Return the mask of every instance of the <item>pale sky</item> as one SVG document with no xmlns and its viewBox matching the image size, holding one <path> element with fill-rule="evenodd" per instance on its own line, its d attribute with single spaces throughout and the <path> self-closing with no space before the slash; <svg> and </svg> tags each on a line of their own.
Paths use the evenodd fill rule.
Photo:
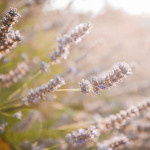
<svg viewBox="0 0 150 150">
<path fill-rule="evenodd" d="M 84 13 L 88 12 L 92 12 L 92 13 L 96 14 L 100 11 L 101 11 L 103 7 L 106 2 L 114 7 L 121 9 L 129 13 L 134 15 L 145 14 L 150 14 L 150 0 L 72 0 L 74 1 L 72 6 L 72 10 L 75 11 Z M 71 0 L 51 0 L 52 2 L 52 9 L 49 4 L 48 2 L 46 5 L 46 10 L 57 9 L 64 9 Z"/>
</svg>

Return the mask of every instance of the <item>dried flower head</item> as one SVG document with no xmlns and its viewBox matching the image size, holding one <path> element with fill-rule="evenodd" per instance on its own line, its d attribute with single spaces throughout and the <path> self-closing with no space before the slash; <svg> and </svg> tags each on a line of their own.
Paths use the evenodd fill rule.
<svg viewBox="0 0 150 150">
<path fill-rule="evenodd" d="M 90 82 L 87 80 L 82 79 L 80 83 L 79 81 L 80 89 L 81 87 L 81 92 L 85 94 L 90 94 L 93 90 L 92 91 L 92 86 Z"/>
<path fill-rule="evenodd" d="M 92 83 L 94 92 L 95 92 L 99 94 L 103 91 L 103 90 L 108 89 L 114 86 L 117 86 L 115 85 L 128 75 L 132 73 L 132 71 L 130 67 L 127 63 L 123 62 L 120 62 L 118 63 L 114 66 L 112 71 L 110 71 L 102 76 L 97 77 L 93 77 L 92 79 Z"/>
<path fill-rule="evenodd" d="M 84 36 L 88 34 L 91 28 L 91 24 L 89 23 L 85 23 L 83 24 L 79 24 L 79 25 L 75 27 L 75 29 L 71 31 L 72 32 L 68 34 L 63 36 L 62 38 L 57 38 L 58 46 L 58 48 L 54 50 L 54 53 L 49 55 L 51 56 L 50 57 L 51 61 L 53 64 L 58 63 L 60 62 L 60 58 L 62 58 L 66 59 L 69 53 L 69 51 L 71 44 L 77 44 L 82 40 Z"/>
<path fill-rule="evenodd" d="M 60 87 L 65 84 L 65 81 L 61 77 L 57 75 L 55 78 L 56 79 L 51 79 L 49 82 L 49 83 L 41 85 L 41 86 L 29 91 L 28 96 L 27 95 L 28 102 L 32 103 L 36 103 L 39 102 L 40 98 L 41 99 L 45 100 L 46 94 L 51 93 L 55 91 Z"/>
</svg>

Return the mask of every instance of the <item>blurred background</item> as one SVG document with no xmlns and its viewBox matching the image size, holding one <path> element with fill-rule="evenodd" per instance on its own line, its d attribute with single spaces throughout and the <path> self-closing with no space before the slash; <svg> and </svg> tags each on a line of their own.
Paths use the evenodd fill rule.
<svg viewBox="0 0 150 150">
<path fill-rule="evenodd" d="M 70 2 L 71 3 L 71 7 L 70 7 L 72 11 L 81 13 L 85 13 L 90 12 L 96 15 L 99 13 L 103 12 L 103 8 L 107 7 L 106 6 L 106 5 L 114 8 L 115 9 L 119 9 L 124 11 L 132 15 L 139 15 L 148 14 L 150 13 L 149 6 L 149 1 L 147 0 L 127 0 L 92 0 L 94 1 L 88 0 L 68 0 L 64 1 L 58 0 L 51 0 L 47 2 L 51 5 L 45 5 L 46 10 L 61 9 L 61 10 L 66 9 L 66 8 Z"/>
<path fill-rule="evenodd" d="M 15 29 L 19 30 L 22 36 L 22 40 L 10 53 L 0 60 L 0 74 L 7 74 L 10 70 L 14 70 L 17 66 L 19 62 L 25 61 L 29 67 L 28 73 L 21 79 L 7 88 L 0 87 L 0 105 L 5 111 L 0 111 L 0 122 L 7 122 L 7 127 L 0 136 L 0 150 L 30 150 L 63 149 L 62 146 L 64 142 L 66 133 L 76 130 L 82 127 L 86 127 L 92 123 L 112 114 L 117 114 L 121 109 L 125 109 L 132 105 L 150 96 L 150 16 L 150 0 L 0 0 L 0 18 L 2 19 L 6 12 L 12 7 L 17 8 L 21 16 L 18 21 L 14 26 Z M 77 89 L 82 78 L 90 80 L 94 76 L 101 74 L 113 66 L 115 62 L 126 61 L 133 69 L 133 74 L 126 79 L 117 86 L 99 95 L 93 93 L 89 95 L 85 95 L 80 92 L 59 92 L 53 93 L 47 96 L 47 100 L 31 106 L 22 105 L 24 99 L 16 103 L 10 103 L 15 99 L 26 96 L 31 88 L 37 87 L 44 83 L 46 83 L 58 73 L 65 79 L 66 83 L 62 88 Z M 70 32 L 77 25 L 86 22 L 91 22 L 93 25 L 91 32 L 86 36 L 80 44 L 71 47 L 69 56 L 66 60 L 62 60 L 62 64 L 50 65 L 50 72 L 39 71 L 41 67 L 41 61 L 49 62 L 49 53 L 54 51 L 57 46 L 56 39 Z M 150 149 L 149 140 L 149 136 L 144 139 L 140 139 L 140 133 L 138 133 L 138 138 L 131 145 L 125 149 L 132 149 L 146 150 Z M 115 130 L 102 136 L 100 140 L 106 140 L 110 135 L 114 135 L 120 131 Z M 22 115 L 21 121 L 13 116 L 14 114 L 21 111 Z M 135 122 L 146 123 L 140 117 Z M 130 136 L 125 129 L 122 132 Z M 134 144 L 139 140 L 139 144 Z M 130 126 L 135 125 L 131 123 Z"/>
</svg>

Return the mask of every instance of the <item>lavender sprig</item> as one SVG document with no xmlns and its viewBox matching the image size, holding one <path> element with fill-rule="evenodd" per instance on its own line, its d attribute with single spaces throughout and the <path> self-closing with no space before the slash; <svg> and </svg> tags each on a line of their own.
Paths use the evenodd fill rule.
<svg viewBox="0 0 150 150">
<path fill-rule="evenodd" d="M 132 69 L 131 68 L 127 63 L 123 62 L 120 62 L 116 64 L 113 68 L 113 70 L 106 73 L 102 76 L 97 77 L 93 77 L 92 79 L 92 83 L 94 92 L 98 93 L 99 94 L 106 89 L 108 89 L 112 87 L 117 85 L 122 79 L 128 77 L 126 76 L 132 73 Z"/>
<path fill-rule="evenodd" d="M 112 150 L 120 148 L 124 148 L 128 143 L 129 142 L 127 137 L 123 135 L 119 135 L 121 136 L 114 137 L 108 140 L 103 143 L 97 143 L 97 150 Z"/>
<path fill-rule="evenodd" d="M 6 13 L 4 18 L 1 20 L 2 24 L 0 28 L 0 59 L 6 55 L 10 50 L 11 49 L 15 47 L 17 43 L 17 42 L 21 41 L 21 36 L 18 30 L 16 31 L 12 30 L 12 25 L 16 23 L 18 18 L 20 15 L 17 11 L 17 9 L 15 8 L 10 8 L 10 10 Z"/>
<path fill-rule="evenodd" d="M 17 9 L 15 8 L 10 8 L 10 9 L 5 15 L 1 21 L 2 25 L 0 28 L 0 41 L 6 38 L 7 35 L 12 28 L 12 25 L 16 23 L 18 18 L 20 15 L 17 11 Z"/>
<path fill-rule="evenodd" d="M 26 63 L 22 62 L 21 63 L 20 62 L 15 70 L 10 70 L 8 74 L 0 74 L 0 81 L 3 88 L 7 88 L 11 86 L 12 84 L 17 82 L 17 81 L 21 79 L 26 75 L 29 70 L 29 67 Z"/>
<path fill-rule="evenodd" d="M 66 137 L 66 141 L 68 145 L 73 145 L 75 147 L 80 147 L 81 145 L 85 145 L 87 141 L 93 141 L 93 136 L 92 136 L 96 131 L 96 134 L 94 134 L 94 139 L 99 137 L 101 133 L 108 131 L 111 129 L 117 128 L 118 129 L 125 124 L 126 124 L 127 121 L 145 111 L 150 109 L 150 100 L 146 100 L 136 105 L 138 106 L 133 106 L 128 109 L 124 111 L 121 111 L 117 114 L 113 116 L 108 117 L 101 122 L 101 123 L 97 125 L 92 127 L 92 130 L 91 128 L 85 129 L 81 129 L 85 132 L 82 133 L 74 131 L 70 134 L 67 134 Z M 80 140 L 82 140 L 82 143 L 80 143 Z"/>
<path fill-rule="evenodd" d="M 62 58 L 66 59 L 69 53 L 70 46 L 73 44 L 78 44 L 83 38 L 84 37 L 88 34 L 91 28 L 91 24 L 89 23 L 82 23 L 84 24 L 79 24 L 79 25 L 75 27 L 75 29 L 71 31 L 72 32 L 68 34 L 63 36 L 62 38 L 58 38 L 57 40 L 58 44 L 58 48 L 54 50 L 54 53 L 52 54 L 50 54 L 50 58 L 53 65 L 54 64 L 59 63 L 61 58 Z"/>
<path fill-rule="evenodd" d="M 34 89 L 29 91 L 27 98 L 29 103 L 35 103 L 39 102 L 40 98 L 41 99 L 45 100 L 46 94 L 51 93 L 55 91 L 60 87 L 65 84 L 65 81 L 61 77 L 57 75 L 55 78 L 56 79 L 52 79 L 48 82 L 50 83 L 44 84 Z"/>
<path fill-rule="evenodd" d="M 81 147 L 86 144 L 91 140 L 95 140 L 99 135 L 99 131 L 93 126 L 90 126 L 87 130 L 83 129 L 79 129 L 78 132 L 74 131 L 70 134 L 70 133 L 66 135 L 66 142 L 67 142 L 69 147 Z"/>
</svg>

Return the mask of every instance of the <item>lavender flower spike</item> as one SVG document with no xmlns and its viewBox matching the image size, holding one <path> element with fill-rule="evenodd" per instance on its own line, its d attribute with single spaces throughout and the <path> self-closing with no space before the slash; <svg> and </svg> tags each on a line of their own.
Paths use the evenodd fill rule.
<svg viewBox="0 0 150 150">
<path fill-rule="evenodd" d="M 81 129 L 77 131 L 73 131 L 73 132 L 66 135 L 66 141 L 68 145 L 68 146 L 73 147 L 79 148 L 81 146 L 86 146 L 86 142 L 87 143 L 90 141 L 95 141 L 100 135 L 101 134 L 107 132 L 112 129 L 116 128 L 118 129 L 125 124 L 126 124 L 126 122 L 136 116 L 137 116 L 143 112 L 150 109 L 150 100 L 145 100 L 138 104 L 138 105 L 130 107 L 130 108 L 124 111 L 121 111 L 117 114 L 112 116 L 112 115 L 106 118 L 101 122 L 95 126 L 89 127 L 89 128 L 85 130 L 86 129 Z"/>
<path fill-rule="evenodd" d="M 88 34 L 90 30 L 92 25 L 90 24 L 92 23 L 82 23 L 84 24 L 79 24 L 79 25 L 75 27 L 76 28 L 72 30 L 71 33 L 68 34 L 63 36 L 62 38 L 57 38 L 58 46 L 58 48 L 54 50 L 53 54 L 50 54 L 50 58 L 53 65 L 54 64 L 59 63 L 61 58 L 62 58 L 66 59 L 69 53 L 70 46 L 73 44 L 78 44 L 81 40 L 82 42 L 83 37 L 84 37 Z"/>
<path fill-rule="evenodd" d="M 0 28 L 0 41 L 6 38 L 7 35 L 12 28 L 12 25 L 16 23 L 18 18 L 20 15 L 17 11 L 17 9 L 15 8 L 10 8 L 10 9 L 5 15 L 1 21 L 2 25 Z"/>
<path fill-rule="evenodd" d="M 16 23 L 18 18 L 20 15 L 17 11 L 17 9 L 15 8 L 10 8 L 10 9 L 5 15 L 1 21 L 0 34 L 0 59 L 6 55 L 10 50 L 10 49 L 14 48 L 19 41 L 21 41 L 21 36 L 18 30 L 16 31 L 12 30 L 12 25 Z"/>
<path fill-rule="evenodd" d="M 12 84 L 17 82 L 17 81 L 21 79 L 27 74 L 29 70 L 29 66 L 24 62 L 21 62 L 21 64 L 20 62 L 15 70 L 10 70 L 8 74 L 0 74 L 0 81 L 3 88 L 7 88 L 11 86 Z"/>
<path fill-rule="evenodd" d="M 27 98 L 29 103 L 38 103 L 40 99 L 41 99 L 45 100 L 46 94 L 54 92 L 60 87 L 65 84 L 65 83 L 64 79 L 57 75 L 55 78 L 56 79 L 52 79 L 48 82 L 50 83 L 44 84 L 38 87 L 33 89 L 33 90 L 31 89 L 28 94 Z"/>
<path fill-rule="evenodd" d="M 120 148 L 124 148 L 128 143 L 128 138 L 126 136 L 122 135 L 118 136 L 114 138 L 110 139 L 109 140 L 104 142 L 105 143 L 97 143 L 97 150 L 111 150 Z"/>
<path fill-rule="evenodd" d="M 103 90 L 108 89 L 112 87 L 117 85 L 122 79 L 128 77 L 126 76 L 132 73 L 132 69 L 131 68 L 127 63 L 123 62 L 120 62 L 116 64 L 113 68 L 113 70 L 106 73 L 102 76 L 97 77 L 93 77 L 92 79 L 92 83 L 94 92 L 98 93 L 99 95 Z"/>
<path fill-rule="evenodd" d="M 10 30 L 12 31 L 8 33 L 8 37 L 1 41 L 3 42 L 0 42 L 0 59 L 6 55 L 8 52 L 9 54 L 9 51 L 15 47 L 16 47 L 17 43 L 21 41 L 22 38 L 20 34 L 19 30 L 13 31 L 15 30 Z"/>
<path fill-rule="evenodd" d="M 99 133 L 97 129 L 93 126 L 90 126 L 87 130 L 83 129 L 79 129 L 78 132 L 74 131 L 70 134 L 67 134 L 66 137 L 66 142 L 68 143 L 68 147 L 72 148 L 75 147 L 73 148 L 77 147 L 80 148 L 78 147 L 86 146 L 87 143 L 92 140 L 97 139 L 95 138 L 99 137 Z"/>
</svg>

